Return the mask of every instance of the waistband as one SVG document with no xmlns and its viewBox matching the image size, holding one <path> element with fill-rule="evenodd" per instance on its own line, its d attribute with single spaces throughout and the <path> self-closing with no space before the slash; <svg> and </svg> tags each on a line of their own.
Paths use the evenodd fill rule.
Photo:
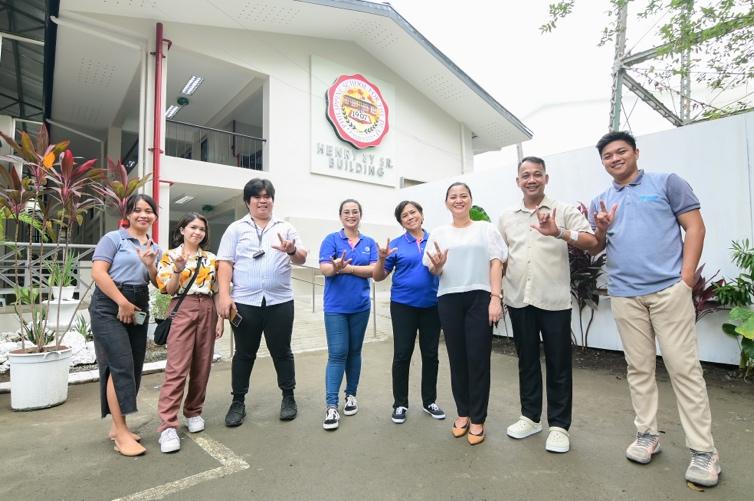
<svg viewBox="0 0 754 501">
<path fill-rule="evenodd" d="M 124 290 L 128 290 L 136 292 L 148 292 L 148 286 L 145 284 L 130 284 L 120 283 L 114 282 L 117 288 L 122 291 Z"/>
</svg>

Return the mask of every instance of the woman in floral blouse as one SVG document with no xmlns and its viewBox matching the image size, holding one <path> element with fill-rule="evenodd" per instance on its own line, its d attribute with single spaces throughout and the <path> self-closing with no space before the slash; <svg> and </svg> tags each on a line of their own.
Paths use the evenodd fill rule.
<svg viewBox="0 0 754 501">
<path fill-rule="evenodd" d="M 180 449 L 180 440 L 177 434 L 178 414 L 183 398 L 185 382 L 188 378 L 188 393 L 182 409 L 189 432 L 195 433 L 204 430 L 205 424 L 201 416 L 211 365 L 215 340 L 223 335 L 224 322 L 217 314 L 216 301 L 217 284 L 216 277 L 217 263 L 215 255 L 205 250 L 208 240 L 208 222 L 202 215 L 191 212 L 183 217 L 172 236 L 171 249 L 163 254 L 158 266 L 157 283 L 160 291 L 174 296 L 169 311 L 173 310 L 178 298 L 196 271 L 196 277 L 172 322 L 167 345 L 167 362 L 164 382 L 160 390 L 158 408 L 160 423 L 158 430 L 161 434 L 159 441 L 162 452 L 174 452 Z"/>
</svg>

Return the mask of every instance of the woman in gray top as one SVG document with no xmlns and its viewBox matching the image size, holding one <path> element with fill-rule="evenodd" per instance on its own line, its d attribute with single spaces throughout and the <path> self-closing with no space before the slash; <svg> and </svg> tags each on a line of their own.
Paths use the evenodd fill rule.
<svg viewBox="0 0 754 501">
<path fill-rule="evenodd" d="M 148 309 L 148 282 L 155 283 L 157 261 L 161 252 L 158 246 L 152 242 L 148 232 L 157 217 L 155 200 L 146 195 L 139 194 L 130 196 L 126 205 L 126 216 L 129 226 L 107 233 L 98 243 L 93 256 L 92 276 L 96 284 L 89 309 L 96 354 L 100 375 L 100 392 L 102 418 L 111 413 L 113 423 L 108 437 L 115 442 L 115 451 L 127 456 L 142 455 L 147 450 L 138 443 L 140 436 L 130 432 L 126 424 L 125 415 L 137 411 L 136 396 L 138 392 L 146 349 L 146 337 Z"/>
</svg>

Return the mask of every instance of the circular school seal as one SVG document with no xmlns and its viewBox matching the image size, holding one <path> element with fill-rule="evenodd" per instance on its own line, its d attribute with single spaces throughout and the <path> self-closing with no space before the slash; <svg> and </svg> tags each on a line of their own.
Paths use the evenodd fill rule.
<svg viewBox="0 0 754 501">
<path fill-rule="evenodd" d="M 358 149 L 363 149 L 379 145 L 389 129 L 388 114 L 388 105 L 384 100 L 378 87 L 359 74 L 352 75 L 340 75 L 327 92 L 327 117 L 333 126 L 338 136 Z"/>
</svg>

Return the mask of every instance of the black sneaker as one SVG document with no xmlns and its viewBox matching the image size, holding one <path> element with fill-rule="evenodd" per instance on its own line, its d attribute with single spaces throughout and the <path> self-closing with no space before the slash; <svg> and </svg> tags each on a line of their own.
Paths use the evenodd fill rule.
<svg viewBox="0 0 754 501">
<path fill-rule="evenodd" d="M 430 404 L 423 407 L 424 412 L 428 413 L 432 418 L 440 420 L 445 419 L 446 416 L 443 410 L 435 403 Z"/>
<path fill-rule="evenodd" d="M 225 425 L 228 427 L 235 427 L 240 426 L 243 422 L 246 414 L 245 410 L 245 406 L 244 402 L 238 401 L 233 401 L 230 406 L 225 418 Z"/>
<path fill-rule="evenodd" d="M 285 421 L 289 421 L 294 419 L 297 415 L 297 405 L 293 396 L 294 395 L 284 395 L 282 400 L 280 412 L 280 420 Z"/>
<path fill-rule="evenodd" d="M 353 395 L 346 395 L 343 411 L 344 415 L 348 416 L 355 415 L 358 411 L 358 403 L 356 397 Z"/>
<path fill-rule="evenodd" d="M 327 407 L 325 418 L 323 422 L 323 428 L 326 430 L 334 430 L 338 428 L 339 424 L 340 416 L 336 407 Z"/>
<path fill-rule="evenodd" d="M 406 421 L 407 412 L 407 408 L 403 406 L 399 406 L 394 409 L 391 418 L 394 423 L 400 424 Z"/>
</svg>

